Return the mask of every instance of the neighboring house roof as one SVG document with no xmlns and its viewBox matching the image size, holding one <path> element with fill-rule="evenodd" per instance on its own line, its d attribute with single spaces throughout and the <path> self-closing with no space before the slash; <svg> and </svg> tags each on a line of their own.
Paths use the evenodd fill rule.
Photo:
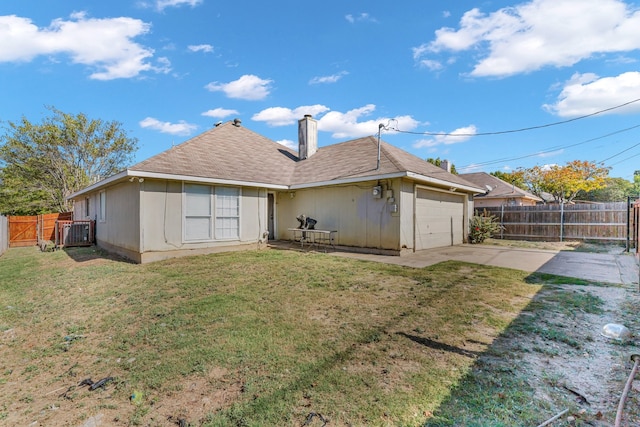
<svg viewBox="0 0 640 427">
<path fill-rule="evenodd" d="M 299 188 L 385 178 L 407 176 L 419 181 L 453 187 L 464 192 L 476 193 L 481 190 L 473 184 L 403 150 L 381 141 L 380 152 L 380 169 L 377 168 L 378 139 L 371 136 L 319 148 L 313 155 L 301 161 L 297 152 L 241 126 L 237 126 L 232 122 L 227 122 L 211 129 L 183 143 L 139 163 L 118 174 L 90 186 L 70 196 L 72 198 L 128 177 L 176 179 L 206 182 L 217 182 L 259 186 L 278 189 Z"/>
<path fill-rule="evenodd" d="M 460 177 L 484 189 L 484 194 L 475 195 L 474 198 L 498 199 L 509 198 L 520 198 L 538 201 L 542 201 L 541 198 L 510 183 L 508 183 L 494 176 L 484 172 L 475 173 L 460 174 Z"/>
</svg>

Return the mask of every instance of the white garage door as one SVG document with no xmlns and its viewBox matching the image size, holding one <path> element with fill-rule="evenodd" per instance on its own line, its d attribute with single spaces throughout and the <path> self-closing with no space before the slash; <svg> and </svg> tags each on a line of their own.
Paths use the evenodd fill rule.
<svg viewBox="0 0 640 427">
<path fill-rule="evenodd" d="M 434 191 L 418 188 L 416 200 L 416 234 L 416 250 L 447 246 L 463 243 L 464 196 Z"/>
</svg>

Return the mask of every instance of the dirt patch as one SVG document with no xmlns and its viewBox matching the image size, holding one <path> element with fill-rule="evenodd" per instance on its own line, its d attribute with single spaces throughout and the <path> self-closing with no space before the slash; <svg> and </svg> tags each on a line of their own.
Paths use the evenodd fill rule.
<svg viewBox="0 0 640 427">
<path fill-rule="evenodd" d="M 611 323 L 623 323 L 637 334 L 637 320 L 629 308 L 640 304 L 638 290 L 613 286 L 587 286 L 561 285 L 544 289 L 533 301 L 548 305 L 546 310 L 535 312 L 523 312 L 518 324 L 504 337 L 494 343 L 492 350 L 500 354 L 512 354 L 516 357 L 519 374 L 525 376 L 528 383 L 535 391 L 535 396 L 553 407 L 567 407 L 570 411 L 565 418 L 570 416 L 586 425 L 608 425 L 614 420 L 622 389 L 631 368 L 630 355 L 640 351 L 635 334 L 626 343 L 602 336 L 602 326 Z M 563 306 L 565 299 L 556 297 L 563 294 L 592 299 L 599 302 L 598 308 L 591 311 L 582 309 L 574 311 L 571 307 Z M 632 409 L 625 412 L 626 425 L 640 425 L 637 410 Z M 638 408 L 637 392 L 630 397 L 627 408 Z M 504 364 L 505 360 L 488 358 L 488 362 L 496 367 Z M 551 411 L 548 418 L 555 414 Z"/>
</svg>

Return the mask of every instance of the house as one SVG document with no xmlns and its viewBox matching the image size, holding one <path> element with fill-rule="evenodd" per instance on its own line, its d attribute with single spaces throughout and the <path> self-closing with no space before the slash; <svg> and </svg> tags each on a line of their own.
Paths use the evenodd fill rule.
<svg viewBox="0 0 640 427">
<path fill-rule="evenodd" d="M 486 207 L 513 206 L 533 206 L 543 201 L 541 198 L 527 191 L 523 190 L 492 175 L 482 172 L 476 173 L 460 174 L 459 176 L 478 187 L 483 188 L 483 192 L 474 196 L 474 203 L 475 209 L 480 209 Z"/>
<path fill-rule="evenodd" d="M 473 194 L 484 191 L 465 180 L 372 136 L 318 148 L 317 123 L 311 116 L 306 116 L 298 122 L 299 148 L 297 152 L 243 127 L 239 119 L 221 124 L 191 139 L 71 195 L 74 205 L 74 219 L 96 219 L 96 241 L 99 246 L 141 263 L 179 256 L 258 246 L 270 239 L 293 240 L 291 229 L 299 226 L 296 217 L 302 214 L 317 220 L 316 229 L 337 230 L 335 244 L 357 250 L 396 255 L 422 249 L 463 243 L 467 239 L 469 218 L 473 211 Z"/>
</svg>

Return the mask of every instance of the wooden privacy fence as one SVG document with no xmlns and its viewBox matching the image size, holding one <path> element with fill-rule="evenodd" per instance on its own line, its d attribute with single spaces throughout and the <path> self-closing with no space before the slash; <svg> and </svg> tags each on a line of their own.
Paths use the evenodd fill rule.
<svg viewBox="0 0 640 427">
<path fill-rule="evenodd" d="M 540 240 L 552 241 L 581 240 L 608 242 L 633 243 L 637 240 L 633 236 L 635 228 L 634 217 L 629 203 L 624 202 L 599 204 L 576 204 L 572 205 L 558 204 L 527 206 L 507 206 L 482 208 L 488 213 L 497 217 L 503 228 L 499 236 L 493 236 L 505 239 Z"/>
<path fill-rule="evenodd" d="M 48 241 L 54 242 L 56 237 L 55 232 L 55 223 L 59 220 L 72 220 L 72 215 L 72 212 L 62 213 L 46 214 L 34 216 L 8 216 L 9 247 L 20 247 L 38 245 Z"/>
</svg>

